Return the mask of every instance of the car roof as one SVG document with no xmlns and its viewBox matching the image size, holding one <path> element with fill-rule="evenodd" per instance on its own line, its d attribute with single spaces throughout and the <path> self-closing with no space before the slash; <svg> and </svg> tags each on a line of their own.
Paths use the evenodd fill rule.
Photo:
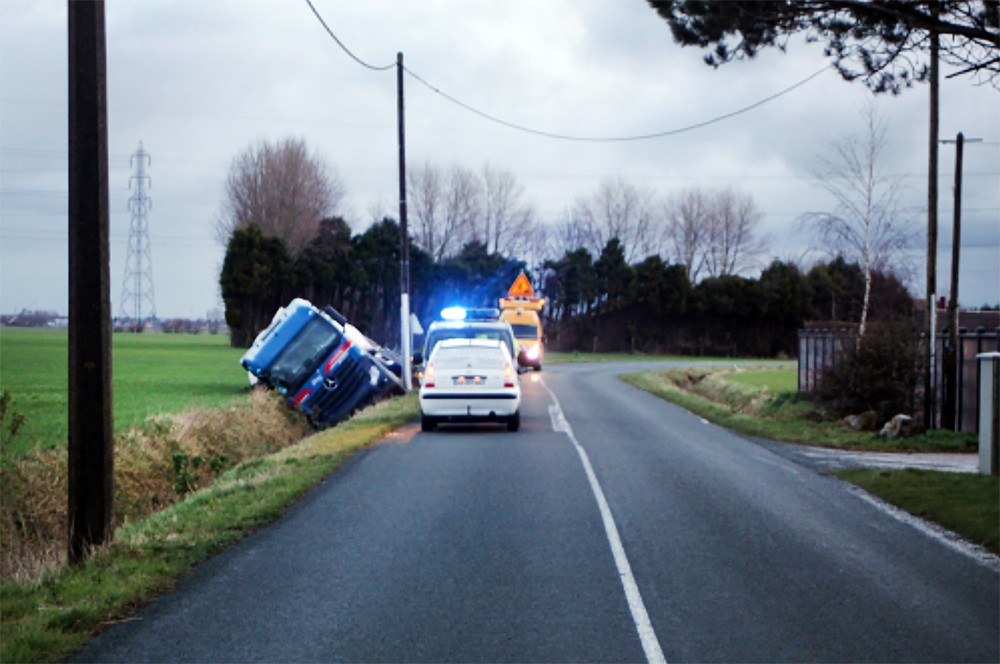
<svg viewBox="0 0 1000 664">
<path fill-rule="evenodd" d="M 509 323 L 504 320 L 474 320 L 466 321 L 435 321 L 429 327 L 428 332 L 439 329 L 503 329 L 508 327 Z"/>
</svg>

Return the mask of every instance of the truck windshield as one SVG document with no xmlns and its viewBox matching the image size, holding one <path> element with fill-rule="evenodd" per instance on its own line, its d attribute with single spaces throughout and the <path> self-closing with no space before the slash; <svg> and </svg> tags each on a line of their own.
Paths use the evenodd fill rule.
<svg viewBox="0 0 1000 664">
<path fill-rule="evenodd" d="M 272 383 L 277 387 L 292 392 L 313 373 L 321 362 L 341 344 L 342 336 L 323 318 L 317 316 L 310 319 L 299 333 L 278 356 L 268 370 Z"/>
<path fill-rule="evenodd" d="M 523 339 L 527 338 L 534 339 L 538 337 L 538 330 L 537 326 L 528 324 L 515 324 L 511 324 L 513 330 L 514 336 L 519 339 Z"/>
</svg>

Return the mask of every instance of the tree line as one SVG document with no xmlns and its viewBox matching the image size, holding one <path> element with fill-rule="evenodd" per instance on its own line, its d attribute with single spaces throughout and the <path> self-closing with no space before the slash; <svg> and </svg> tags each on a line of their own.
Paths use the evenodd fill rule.
<svg viewBox="0 0 1000 664">
<path fill-rule="evenodd" d="M 797 347 L 797 331 L 811 321 L 815 324 L 856 327 L 865 303 L 865 275 L 861 266 L 840 256 L 803 270 L 796 264 L 775 260 L 754 279 L 732 274 L 708 277 L 693 284 L 684 265 L 671 264 L 654 254 L 635 264 L 626 262 L 620 241 L 612 239 L 596 259 L 584 247 L 565 254 L 561 259 L 546 264 L 544 288 L 550 302 L 545 311 L 550 340 L 558 349 L 594 352 L 628 352 L 734 356 L 795 356 Z M 913 316 L 914 302 L 901 281 L 891 272 L 875 271 L 872 280 L 869 319 L 880 321 L 907 320 Z"/>
<path fill-rule="evenodd" d="M 806 271 L 791 263 L 774 261 L 756 278 L 722 274 L 693 284 L 684 265 L 669 263 L 656 254 L 630 265 L 619 240 L 613 237 L 596 258 L 584 247 L 569 251 L 528 274 L 548 299 L 544 314 L 550 347 L 561 350 L 760 356 L 795 355 L 796 332 L 808 321 L 851 323 L 859 320 L 865 297 L 865 278 L 861 267 L 840 257 L 816 264 Z M 298 257 L 292 257 L 281 239 L 266 236 L 255 223 L 236 230 L 230 240 L 220 279 L 233 346 L 246 347 L 268 323 L 276 310 L 294 297 L 304 297 L 318 304 L 332 304 L 354 324 L 381 343 L 399 343 L 399 224 L 388 217 L 354 236 L 342 217 L 322 219 L 317 236 Z M 527 268 L 523 262 L 486 249 L 482 242 L 468 242 L 456 255 L 437 262 L 411 240 L 411 308 L 426 325 L 445 305 L 493 306 L 519 272 Z M 871 290 L 871 320 L 904 319 L 912 314 L 913 301 L 902 283 L 892 273 L 876 272 Z"/>
<path fill-rule="evenodd" d="M 579 197 L 556 224 L 543 224 L 514 174 L 486 165 L 479 172 L 459 166 L 443 167 L 426 161 L 408 172 L 412 307 L 424 319 L 433 317 L 434 306 L 445 300 L 461 300 L 470 305 L 493 304 L 507 284 L 491 282 L 515 278 L 518 269 L 529 268 L 540 277 L 542 268 L 581 248 L 595 254 L 614 238 L 629 262 L 655 253 L 676 256 L 691 274 L 727 275 L 744 269 L 763 247 L 754 230 L 761 217 L 750 196 L 727 190 L 715 192 L 695 188 L 661 200 L 653 192 L 617 178 L 607 178 L 591 196 Z M 234 345 L 246 345 L 267 322 L 277 306 L 296 294 L 332 303 L 351 319 L 389 338 L 399 338 L 392 311 L 398 306 L 399 225 L 385 214 L 365 232 L 353 237 L 348 223 L 337 212 L 345 192 L 337 177 L 317 155 L 311 155 L 301 139 L 288 139 L 275 143 L 263 141 L 238 154 L 232 161 L 216 230 L 227 249 L 220 282 Z"/>
<path fill-rule="evenodd" d="M 604 179 L 592 194 L 579 197 L 555 223 L 543 224 L 513 174 L 487 165 L 481 171 L 423 163 L 409 170 L 411 311 L 427 322 L 445 305 L 493 306 L 520 270 L 526 270 L 550 301 L 545 313 L 554 347 L 567 349 L 769 355 L 794 352 L 794 331 L 807 319 L 860 321 L 862 335 L 879 283 L 893 313 L 909 297 L 893 272 L 893 255 L 906 245 L 908 230 L 897 204 L 896 182 L 876 177 L 885 131 L 869 108 L 865 141 L 836 141 L 816 180 L 844 183 L 841 189 L 828 185 L 839 205 L 832 212 L 803 214 L 798 222 L 814 231 L 831 251 L 831 259 L 804 272 L 795 265 L 775 261 L 755 278 L 746 277 L 768 249 L 758 229 L 762 214 L 750 195 L 735 190 L 692 187 L 663 196 L 618 177 Z M 399 344 L 400 232 L 398 223 L 386 214 L 360 234 L 353 235 L 349 223 L 336 212 L 345 194 L 339 179 L 297 138 L 273 144 L 263 141 L 233 158 L 217 229 L 227 248 L 220 283 L 233 345 L 247 346 L 280 306 L 297 296 L 334 306 L 359 327 L 383 343 Z M 854 290 L 860 270 L 861 299 Z"/>
</svg>

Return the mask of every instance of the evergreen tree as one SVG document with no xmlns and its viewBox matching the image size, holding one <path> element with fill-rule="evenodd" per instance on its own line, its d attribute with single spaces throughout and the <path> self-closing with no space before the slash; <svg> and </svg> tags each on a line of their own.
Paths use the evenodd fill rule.
<svg viewBox="0 0 1000 664">
<path fill-rule="evenodd" d="M 255 224 L 234 230 L 228 244 L 220 279 L 226 322 L 230 329 L 230 342 L 233 347 L 248 347 L 253 340 L 269 323 L 274 313 L 295 288 L 295 273 L 283 242 L 278 238 L 264 236 Z"/>
</svg>

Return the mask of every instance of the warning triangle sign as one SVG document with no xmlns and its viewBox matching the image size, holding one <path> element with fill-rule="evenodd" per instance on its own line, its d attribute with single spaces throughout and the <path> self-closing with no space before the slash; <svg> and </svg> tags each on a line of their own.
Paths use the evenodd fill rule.
<svg viewBox="0 0 1000 664">
<path fill-rule="evenodd" d="M 508 291 L 508 295 L 512 297 L 523 297 L 528 298 L 534 296 L 535 292 L 525 274 L 521 273 L 515 280 Z"/>
</svg>

